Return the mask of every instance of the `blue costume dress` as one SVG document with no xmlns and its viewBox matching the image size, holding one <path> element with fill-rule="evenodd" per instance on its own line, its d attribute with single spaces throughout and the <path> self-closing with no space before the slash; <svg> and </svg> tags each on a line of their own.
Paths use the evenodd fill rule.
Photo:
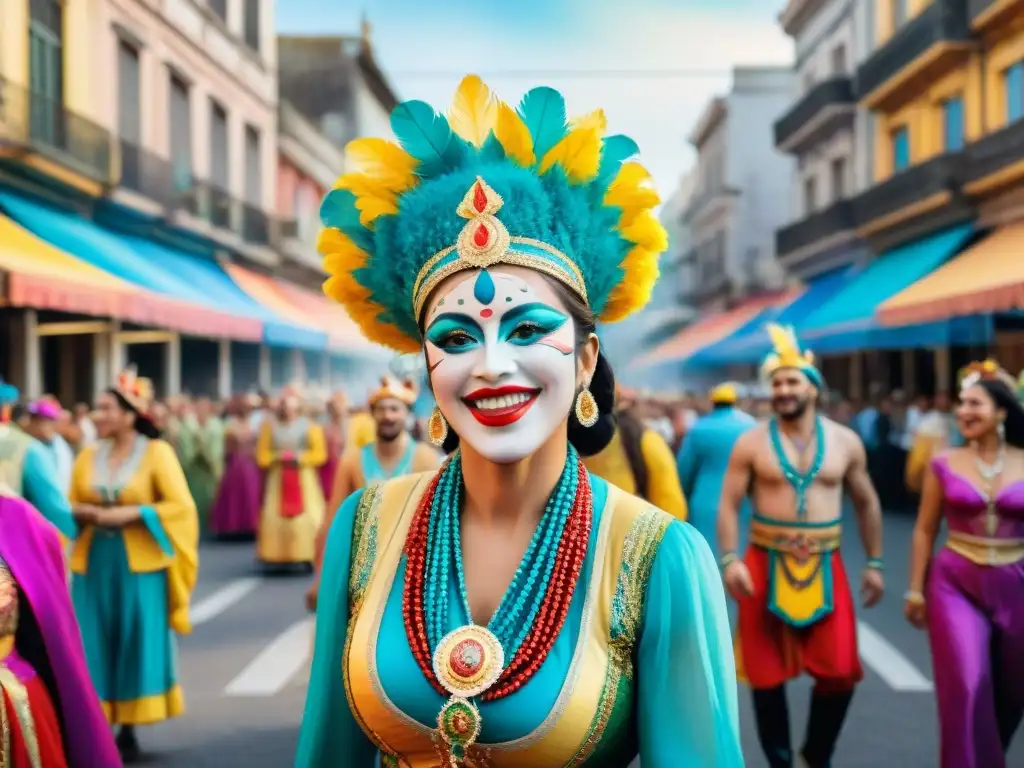
<svg viewBox="0 0 1024 768">
<path fill-rule="evenodd" d="M 61 487 L 56 464 L 47 447 L 12 424 L 0 424 L 0 485 L 7 485 L 15 496 L 21 496 L 34 507 L 68 539 L 75 535 L 76 527 L 69 502 Z"/>
<path fill-rule="evenodd" d="M 464 764 L 476 768 L 545 768 L 571 765 L 622 766 L 639 753 L 644 768 L 710 767 L 735 768 L 745 765 L 739 741 L 735 670 L 721 577 L 708 547 L 694 528 L 591 475 L 594 517 L 582 572 L 561 631 L 540 670 L 517 693 L 479 705 L 484 729 Z M 340 765 L 369 768 L 380 753 L 383 766 L 435 768 L 441 764 L 436 743 L 437 716 L 445 701 L 427 682 L 412 656 L 403 621 L 402 603 L 406 569 L 404 545 L 409 526 L 434 473 L 422 473 L 371 486 L 348 497 L 331 527 L 324 559 L 313 664 L 296 765 L 300 768 Z M 448 630 L 470 623 L 462 608 L 451 608 Z M 454 577 L 448 585 L 450 606 L 460 606 Z"/>
<path fill-rule="evenodd" d="M 733 407 L 719 408 L 700 418 L 684 438 L 678 460 L 678 471 L 683 490 L 689 504 L 689 521 L 704 537 L 713 551 L 717 553 L 717 541 L 716 524 L 722 487 L 734 445 L 740 436 L 756 424 L 756 420 L 748 414 Z M 743 522 L 749 520 L 750 512 L 749 502 L 745 500 L 741 509 L 740 531 L 745 532 L 748 527 Z"/>
</svg>

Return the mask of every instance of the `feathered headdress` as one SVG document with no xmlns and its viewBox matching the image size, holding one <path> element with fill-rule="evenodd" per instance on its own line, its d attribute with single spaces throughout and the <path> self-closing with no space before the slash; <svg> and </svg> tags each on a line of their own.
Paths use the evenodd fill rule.
<svg viewBox="0 0 1024 768">
<path fill-rule="evenodd" d="M 988 359 L 984 361 L 974 361 L 960 370 L 958 376 L 961 391 L 973 386 L 983 380 L 1000 381 L 1007 385 L 1012 392 L 1016 390 L 1017 383 L 1010 374 L 1000 367 L 995 359 Z"/>
<path fill-rule="evenodd" d="M 148 415 L 154 396 L 153 388 L 150 379 L 137 376 L 137 369 L 133 366 L 129 366 L 119 375 L 114 389 L 137 413 L 144 416 Z"/>
<path fill-rule="evenodd" d="M 371 393 L 368 399 L 368 404 L 371 408 L 380 401 L 386 399 L 396 399 L 410 407 L 415 403 L 418 396 L 417 388 L 413 381 L 408 378 L 400 381 L 384 375 L 380 381 L 378 389 Z"/>
<path fill-rule="evenodd" d="M 350 172 L 341 177 L 321 206 L 322 232 L 319 245 L 329 277 L 324 291 L 344 305 L 369 339 L 403 352 L 420 352 L 419 316 L 428 297 L 442 280 L 462 270 L 507 264 L 529 267 L 561 281 L 585 301 L 604 323 L 618 321 L 646 305 L 658 274 L 657 258 L 667 246 L 667 234 L 652 212 L 660 201 L 643 166 L 630 160 L 639 150 L 628 136 L 605 136 L 607 118 L 600 110 L 569 124 L 563 96 L 546 86 L 529 91 L 516 110 L 495 98 L 479 77 L 471 75 L 462 80 L 447 118 L 420 100 L 398 104 L 390 118 L 399 145 L 375 137 L 351 141 L 346 152 Z"/>
<path fill-rule="evenodd" d="M 824 389 L 824 378 L 816 367 L 813 353 L 809 350 L 801 350 L 799 342 L 792 327 L 785 327 L 772 323 L 767 325 L 766 330 L 773 344 L 773 352 L 768 355 L 762 365 L 762 373 L 765 378 L 769 378 L 776 372 L 783 369 L 796 369 L 804 373 L 819 390 Z"/>
</svg>

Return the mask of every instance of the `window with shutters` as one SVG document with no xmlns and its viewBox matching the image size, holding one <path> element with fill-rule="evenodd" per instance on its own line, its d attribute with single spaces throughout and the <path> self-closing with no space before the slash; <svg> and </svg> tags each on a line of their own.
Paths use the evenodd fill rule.
<svg viewBox="0 0 1024 768">
<path fill-rule="evenodd" d="M 901 171 L 910 165 L 910 152 L 909 133 L 906 126 L 902 126 L 891 133 L 891 145 L 893 168 L 894 172 Z"/>
<path fill-rule="evenodd" d="M 230 185 L 229 144 L 229 127 L 227 111 L 217 101 L 210 99 L 210 123 L 211 165 L 210 182 L 221 190 L 228 190 Z"/>
<path fill-rule="evenodd" d="M 250 125 L 245 126 L 245 191 L 246 201 L 255 206 L 259 207 L 262 199 L 262 173 L 261 150 L 261 137 L 258 129 Z"/>
<path fill-rule="evenodd" d="M 1006 101 L 1007 122 L 1013 122 L 1024 116 L 1024 62 L 1019 62 L 1006 69 L 1004 76 L 1004 82 Z"/>
<path fill-rule="evenodd" d="M 193 179 L 192 164 L 192 137 L 191 96 L 189 84 L 172 72 L 170 78 L 169 114 L 170 124 L 170 155 L 174 170 L 175 187 L 183 191 L 191 188 Z"/>
<path fill-rule="evenodd" d="M 963 99 L 960 95 L 946 100 L 942 105 L 944 145 L 945 151 L 958 151 L 964 147 L 964 110 Z"/>
<path fill-rule="evenodd" d="M 64 87 L 63 74 L 63 4 L 57 0 L 31 0 L 29 23 L 29 52 L 30 130 L 33 138 L 54 145 L 63 145 L 65 141 L 64 133 L 63 104 Z"/>
<path fill-rule="evenodd" d="M 246 45 L 255 51 L 260 51 L 261 25 L 260 10 L 261 0 L 245 0 L 244 7 L 244 33 L 243 38 Z"/>
</svg>

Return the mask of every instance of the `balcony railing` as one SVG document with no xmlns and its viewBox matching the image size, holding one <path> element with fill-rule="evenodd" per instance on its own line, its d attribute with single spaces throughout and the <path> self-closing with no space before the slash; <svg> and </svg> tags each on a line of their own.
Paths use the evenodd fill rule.
<svg viewBox="0 0 1024 768">
<path fill-rule="evenodd" d="M 101 126 L 67 109 L 61 101 L 42 94 L 33 92 L 0 76 L 0 142 L 17 146 L 56 162 L 93 180 L 105 184 L 113 183 L 114 168 L 111 133 Z"/>
<path fill-rule="evenodd" d="M 840 77 L 821 82 L 815 85 L 774 124 L 775 145 L 781 148 L 789 142 L 797 133 L 826 109 L 831 106 L 853 105 L 856 99 L 853 85 L 850 77 Z"/>
<path fill-rule="evenodd" d="M 278 235 L 282 240 L 289 239 L 297 239 L 299 236 L 299 224 L 297 219 L 292 218 L 288 219 L 282 219 L 278 221 Z"/>
<path fill-rule="evenodd" d="M 270 245 L 270 223 L 268 215 L 261 209 L 248 203 L 242 203 L 242 224 L 241 231 L 242 239 L 246 242 L 259 245 Z"/>
<path fill-rule="evenodd" d="M 938 194 L 946 192 L 955 194 L 959 192 L 966 178 L 967 160 L 962 151 L 941 155 L 903 170 L 890 178 L 864 191 L 853 202 L 856 224 L 861 226 L 912 206 Z"/>
<path fill-rule="evenodd" d="M 1008 2 L 1004 2 L 1000 0 L 967 0 L 967 9 L 972 27 L 979 32 L 986 31 L 1002 26 L 1019 12 L 1024 6 L 1024 0 L 1019 0 Z"/>
<path fill-rule="evenodd" d="M 121 186 L 147 197 L 168 209 L 172 208 L 179 204 L 181 193 L 187 192 L 192 183 L 190 177 L 176 184 L 175 170 L 169 161 L 125 139 L 120 139 L 120 182 Z"/>
<path fill-rule="evenodd" d="M 236 231 L 237 227 L 234 211 L 236 202 L 228 191 L 214 184 L 207 182 L 206 184 L 209 202 L 208 219 L 213 226 L 222 229 Z"/>
<path fill-rule="evenodd" d="M 1024 121 L 1018 120 L 999 130 L 989 134 L 968 145 L 965 151 L 967 160 L 966 183 L 976 182 L 1019 162 L 1024 159 Z"/>
<path fill-rule="evenodd" d="M 925 10 L 898 30 L 859 67 L 857 75 L 857 91 L 861 98 L 869 97 L 899 74 L 910 71 L 908 67 L 920 58 L 935 45 L 943 42 L 968 43 L 970 39 L 970 30 L 967 13 L 967 0 L 935 0 Z M 923 64 L 922 76 L 933 76 L 962 53 L 952 50 Z"/>
<path fill-rule="evenodd" d="M 776 252 L 779 258 L 822 241 L 837 234 L 855 229 L 856 225 L 853 206 L 849 200 L 839 200 L 827 208 L 817 211 L 802 219 L 776 231 Z"/>
</svg>

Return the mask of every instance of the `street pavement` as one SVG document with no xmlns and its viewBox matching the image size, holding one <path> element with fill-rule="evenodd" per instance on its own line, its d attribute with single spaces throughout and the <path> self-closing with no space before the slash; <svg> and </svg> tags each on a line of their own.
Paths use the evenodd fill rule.
<svg viewBox="0 0 1024 768">
<path fill-rule="evenodd" d="M 307 679 L 312 625 L 302 600 L 309 578 L 301 576 L 262 577 L 254 567 L 251 543 L 205 545 L 201 551 L 200 581 L 194 603 L 194 632 L 180 642 L 180 671 L 187 699 L 187 712 L 182 718 L 138 731 L 143 748 L 151 753 L 147 763 L 171 768 L 231 768 L 242 765 L 258 768 L 290 768 L 293 760 Z M 861 612 L 860 638 L 865 677 L 854 700 L 834 761 L 835 768 L 934 768 L 938 765 L 936 718 L 926 637 L 903 620 L 901 596 L 905 589 L 912 518 L 892 514 L 886 518 L 887 594 L 881 606 Z M 765 767 L 756 739 L 747 691 L 741 687 L 740 704 L 743 741 L 749 768 Z M 795 745 L 802 743 L 810 685 L 802 680 L 791 686 L 790 703 Z M 854 525 L 848 525 L 847 568 L 853 578 L 864 564 Z M 1019 735 L 1007 765 L 1024 767 L 1024 736 Z"/>
</svg>

